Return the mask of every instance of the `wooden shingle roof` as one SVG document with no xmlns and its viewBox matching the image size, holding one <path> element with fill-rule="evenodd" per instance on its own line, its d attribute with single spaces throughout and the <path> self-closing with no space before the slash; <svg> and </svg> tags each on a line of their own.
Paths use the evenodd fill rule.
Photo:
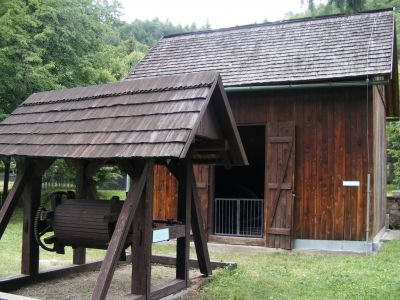
<svg viewBox="0 0 400 300">
<path fill-rule="evenodd" d="M 157 77 L 131 80 L 122 82 L 38 93 L 32 95 L 24 102 L 5 120 L 0 125 L 0 155 L 7 155 L 74 158 L 120 158 L 143 157 L 163 157 L 180 158 L 185 157 L 188 148 L 194 139 L 200 121 L 215 93 L 220 97 L 223 90 L 219 74 L 215 72 L 200 72 L 189 74 Z M 228 135 L 233 136 L 230 146 L 233 150 L 242 146 L 231 115 L 228 110 L 227 117 L 229 131 Z M 246 160 L 245 155 L 241 158 L 240 151 L 238 156 L 232 158 L 234 164 L 240 164 Z"/>
<path fill-rule="evenodd" d="M 394 12 L 389 10 L 363 13 L 349 16 L 336 16 L 253 25 L 164 37 L 134 69 L 128 78 L 133 78 L 209 70 L 215 70 L 220 72 L 225 87 L 263 84 L 335 79 L 363 76 L 370 74 L 391 74 L 393 62 L 394 44 Z"/>
</svg>

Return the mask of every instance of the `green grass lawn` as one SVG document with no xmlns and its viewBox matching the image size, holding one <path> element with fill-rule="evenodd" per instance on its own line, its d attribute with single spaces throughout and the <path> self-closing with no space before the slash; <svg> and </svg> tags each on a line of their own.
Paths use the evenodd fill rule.
<svg viewBox="0 0 400 300">
<path fill-rule="evenodd" d="M 336 254 L 338 255 L 289 252 L 248 255 L 249 254 L 229 255 L 211 255 L 213 259 L 223 259 L 238 262 L 238 268 L 234 270 L 225 269 L 217 271 L 215 275 L 203 289 L 198 298 L 203 299 L 400 299 L 400 240 L 389 242 L 375 255 L 369 256 Z"/>
</svg>

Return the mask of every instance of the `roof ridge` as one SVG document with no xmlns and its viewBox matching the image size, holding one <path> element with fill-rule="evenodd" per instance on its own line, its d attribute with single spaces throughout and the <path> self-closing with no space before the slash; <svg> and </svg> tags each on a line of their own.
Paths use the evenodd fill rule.
<svg viewBox="0 0 400 300">
<path fill-rule="evenodd" d="M 180 90 L 193 89 L 211 86 L 212 82 L 210 83 L 204 83 L 188 85 L 174 86 L 157 88 L 141 89 L 134 89 L 122 92 L 106 93 L 101 93 L 93 95 L 78 97 L 59 97 L 55 99 L 47 101 L 42 101 L 24 102 L 19 106 L 23 107 L 55 103 L 58 103 L 74 101 L 78 101 L 102 98 L 131 95 L 137 94 L 154 93 L 168 91 L 175 91 Z M 43 94 L 48 93 L 54 91 L 50 91 L 46 92 L 42 92 L 37 94 Z M 61 92 L 66 90 L 58 90 Z M 136 80 L 133 79 L 129 81 Z"/>
<path fill-rule="evenodd" d="M 354 17 L 363 15 L 374 14 L 382 12 L 387 12 L 394 11 L 394 7 L 390 8 L 386 8 L 371 10 L 363 11 L 353 14 L 346 14 L 344 13 L 327 15 L 308 17 L 293 19 L 285 19 L 277 21 L 249 24 L 220 28 L 216 29 L 188 32 L 171 34 L 163 36 L 162 39 L 174 38 L 175 37 L 191 35 L 204 34 L 229 31 L 254 28 L 274 26 L 278 25 L 282 25 L 298 23 L 323 20 L 328 19 L 332 19 L 344 17 Z"/>
</svg>

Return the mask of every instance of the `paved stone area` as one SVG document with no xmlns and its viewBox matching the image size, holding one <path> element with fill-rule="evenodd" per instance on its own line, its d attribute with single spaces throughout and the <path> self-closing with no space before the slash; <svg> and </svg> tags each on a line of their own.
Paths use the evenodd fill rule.
<svg viewBox="0 0 400 300">
<path fill-rule="evenodd" d="M 389 230 L 385 232 L 381 239 L 381 242 L 385 242 L 393 240 L 397 240 L 400 239 L 400 230 Z"/>
</svg>

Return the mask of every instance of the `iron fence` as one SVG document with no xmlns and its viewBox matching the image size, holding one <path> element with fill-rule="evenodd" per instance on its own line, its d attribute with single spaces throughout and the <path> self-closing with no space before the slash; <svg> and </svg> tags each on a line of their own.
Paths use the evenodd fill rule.
<svg viewBox="0 0 400 300">
<path fill-rule="evenodd" d="M 250 237 L 263 237 L 263 199 L 247 199 L 225 198 L 216 198 L 214 208 L 214 233 L 217 235 L 243 236 Z"/>
</svg>

